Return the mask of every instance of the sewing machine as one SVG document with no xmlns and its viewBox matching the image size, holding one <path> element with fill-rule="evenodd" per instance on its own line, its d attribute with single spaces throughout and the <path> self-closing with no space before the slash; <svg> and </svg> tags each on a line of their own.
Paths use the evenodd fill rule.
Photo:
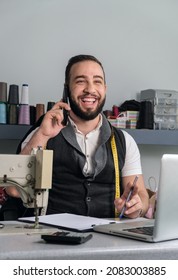
<svg viewBox="0 0 178 280">
<path fill-rule="evenodd" d="M 52 171 L 53 155 L 53 151 L 49 150 L 42 150 L 41 148 L 37 148 L 39 149 L 33 150 L 32 155 L 0 154 L 0 160 L 1 164 L 0 169 L 0 188 L 5 188 L 9 186 L 14 186 L 18 191 L 25 207 L 35 209 L 35 222 L 34 226 L 36 229 L 39 225 L 38 221 L 39 209 L 42 208 L 42 214 L 44 214 L 47 207 L 48 199 L 48 191 L 52 185 Z"/>
</svg>

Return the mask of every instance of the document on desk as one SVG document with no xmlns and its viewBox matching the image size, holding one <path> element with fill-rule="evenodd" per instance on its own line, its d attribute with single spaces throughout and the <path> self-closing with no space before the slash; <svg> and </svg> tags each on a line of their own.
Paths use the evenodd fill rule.
<svg viewBox="0 0 178 280">
<path fill-rule="evenodd" d="M 64 213 L 60 214 L 55 214 L 49 215 L 39 216 L 39 223 L 41 224 L 50 225 L 56 227 L 68 229 L 72 230 L 83 231 L 90 230 L 94 227 L 93 226 L 106 224 L 115 223 L 123 223 L 125 222 L 124 218 L 122 221 L 115 219 L 105 219 L 79 215 Z M 19 221 L 26 222 L 34 222 L 36 218 L 32 217 L 25 217 L 23 218 L 19 218 Z"/>
</svg>

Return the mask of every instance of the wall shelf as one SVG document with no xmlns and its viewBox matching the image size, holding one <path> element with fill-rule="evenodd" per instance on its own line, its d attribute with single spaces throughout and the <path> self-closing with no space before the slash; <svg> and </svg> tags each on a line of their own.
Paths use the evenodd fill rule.
<svg viewBox="0 0 178 280">
<path fill-rule="evenodd" d="M 31 127 L 30 125 L 9 125 L 1 124 L 0 127 L 0 140 L 6 140 L 4 139 L 11 140 L 21 140 L 27 132 Z"/>
<path fill-rule="evenodd" d="M 140 129 L 123 129 L 126 131 L 134 138 L 137 143 L 137 144 L 148 145 L 167 145 L 171 146 L 174 145 L 178 145 L 178 130 L 158 130 Z"/>
<path fill-rule="evenodd" d="M 146 145 L 178 145 L 178 130 L 158 130 L 138 129 L 123 129 L 126 131 L 134 138 L 137 143 L 137 144 Z M 6 140 L 4 139 L 11 140 L 21 140 L 27 132 L 31 127 L 30 125 L 2 125 L 4 124 L 0 125 L 0 140 Z"/>
</svg>

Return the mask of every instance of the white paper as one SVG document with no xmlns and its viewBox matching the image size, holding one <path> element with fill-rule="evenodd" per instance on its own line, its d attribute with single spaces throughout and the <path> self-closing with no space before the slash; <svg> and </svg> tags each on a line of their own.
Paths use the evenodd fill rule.
<svg viewBox="0 0 178 280">
<path fill-rule="evenodd" d="M 61 227 L 71 229 L 82 231 L 84 230 L 88 230 L 93 228 L 93 226 L 106 224 L 115 223 L 123 223 L 127 221 L 128 223 L 128 220 L 124 220 L 124 218 L 121 222 L 119 219 L 104 219 L 86 216 L 71 214 L 65 213 L 61 213 L 63 214 L 56 214 L 41 216 L 39 216 L 39 223 L 40 223 L 57 227 Z M 34 217 L 28 217 L 24 218 L 19 218 L 19 221 L 32 222 L 36 221 Z M 131 220 L 129 221 L 133 221 L 135 220 Z"/>
</svg>

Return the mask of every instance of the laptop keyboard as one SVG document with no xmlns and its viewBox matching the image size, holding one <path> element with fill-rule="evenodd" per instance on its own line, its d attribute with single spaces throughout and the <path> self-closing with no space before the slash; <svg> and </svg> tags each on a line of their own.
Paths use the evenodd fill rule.
<svg viewBox="0 0 178 280">
<path fill-rule="evenodd" d="M 154 227 L 152 226 L 144 226 L 146 227 L 141 227 L 126 229 L 123 230 L 127 231 L 132 232 L 140 234 L 143 234 L 151 236 L 153 235 L 153 231 Z"/>
</svg>

